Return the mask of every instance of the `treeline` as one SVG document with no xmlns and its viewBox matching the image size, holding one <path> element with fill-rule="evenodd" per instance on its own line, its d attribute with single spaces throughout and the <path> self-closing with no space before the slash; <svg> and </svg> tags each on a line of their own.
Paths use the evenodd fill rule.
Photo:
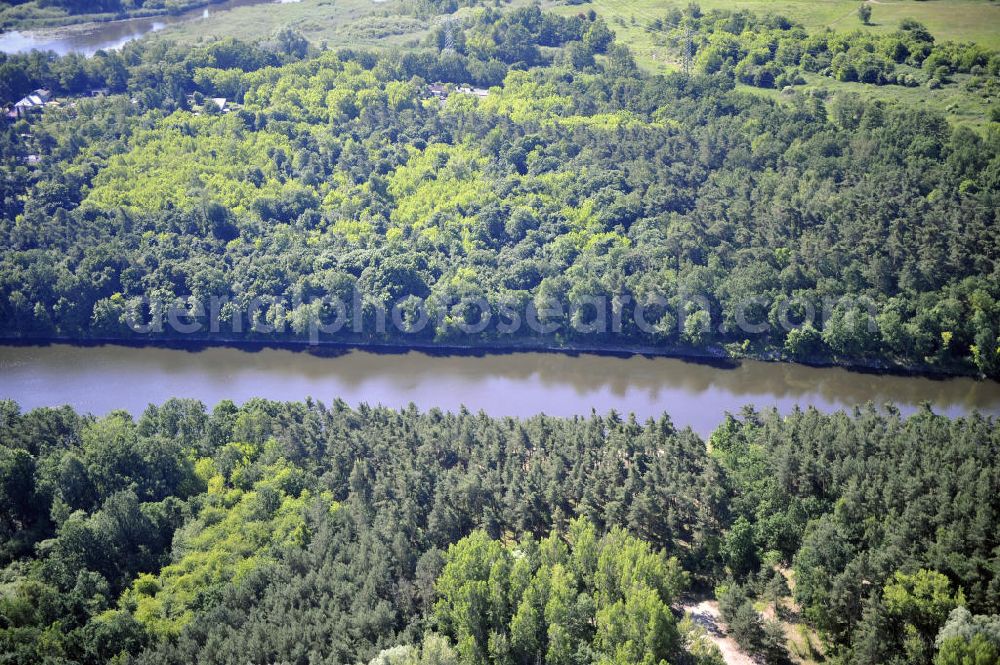
<svg viewBox="0 0 1000 665">
<path fill-rule="evenodd" d="M 320 298 L 361 299 L 335 340 L 635 347 L 924 368 L 999 376 L 1000 288 L 997 273 L 1000 132 L 953 129 L 936 113 L 840 95 L 829 103 L 802 94 L 778 103 L 734 90 L 734 75 L 646 77 L 597 17 L 554 18 L 528 7 L 504 14 L 480 9 L 459 31 L 455 54 L 431 48 L 379 54 L 347 50 L 318 53 L 292 32 L 267 46 L 231 40 L 193 49 L 139 44 L 80 63 L 121 73 L 115 95 L 8 125 L 0 137 L 3 164 L 0 270 L 0 332 L 9 336 L 124 337 L 134 334 L 126 322 L 137 318 L 157 329 L 164 314 L 148 312 L 147 303 L 229 301 L 219 310 L 226 335 L 306 340 L 313 323 L 333 317 L 316 303 Z M 482 319 L 480 303 L 524 309 L 603 296 L 620 325 L 587 328 L 602 315 L 596 308 L 551 315 L 561 329 L 544 337 L 524 326 L 515 334 L 502 332 L 495 316 L 475 338 L 462 333 Z M 421 303 L 432 323 L 414 334 L 376 330 L 377 311 L 399 305 L 404 320 L 415 320 Z M 443 103 L 429 94 L 428 83 L 498 83 L 486 98 L 454 93 Z M 30 86 L 70 61 L 36 55 L 7 62 L 14 67 L 39 65 Z M 238 105 L 228 115 L 213 113 L 207 97 L 224 97 Z M 251 322 L 248 311 L 259 298 L 269 300 Z M 634 314 L 636 302 L 645 305 L 644 324 Z M 265 324 L 271 333 L 253 333 L 251 323 Z"/>
<path fill-rule="evenodd" d="M 1000 585 L 997 574 L 1000 430 L 981 416 L 952 420 L 923 411 L 908 419 L 867 409 L 848 415 L 745 413 L 725 420 L 707 445 L 689 430 L 678 431 L 666 416 L 642 423 L 613 414 L 566 420 L 540 416 L 522 421 L 461 412 L 455 414 L 307 403 L 222 403 L 210 412 L 194 401 L 172 400 L 133 419 L 121 411 L 98 419 L 61 408 L 20 413 L 14 403 L 2 403 L 0 463 L 3 592 L 0 596 L 0 647 L 9 662 L 266 663 L 270 662 L 557 663 L 717 662 L 688 622 L 678 622 L 672 610 L 683 591 L 717 588 L 739 636 L 756 650 L 764 625 L 751 603 L 774 592 L 781 570 L 792 567 L 804 618 L 827 637 L 829 657 L 844 663 L 958 663 L 954 655 L 1000 650 Z M 771 639 L 760 652 L 776 662 L 785 657 L 784 642 Z"/>
<path fill-rule="evenodd" d="M 53 52 L 32 51 L 26 54 L 0 54 L 0 105 L 12 104 L 36 88 L 46 88 L 55 95 L 84 95 L 95 89 L 105 88 L 110 93 L 138 96 L 143 103 L 142 109 L 170 111 L 184 106 L 186 95 L 194 90 L 193 77 L 198 68 L 236 69 L 248 72 L 300 59 L 306 54 L 308 44 L 299 34 L 283 29 L 268 43 L 252 44 L 230 38 L 193 48 L 183 48 L 170 44 L 152 46 L 140 43 L 128 43 L 120 50 L 100 51 L 90 58 L 75 53 L 59 57 Z M 152 97 L 147 96 L 157 90 L 162 92 Z"/>
<path fill-rule="evenodd" d="M 903 20 L 896 32 L 881 34 L 858 31 L 846 33 L 827 30 L 810 34 L 800 25 L 778 15 L 760 15 L 747 11 L 712 10 L 704 14 L 694 4 L 685 12 L 675 8 L 663 18 L 650 21 L 646 28 L 655 31 L 663 31 L 679 52 L 686 48 L 688 31 L 692 29 L 695 63 L 705 73 L 728 72 L 743 83 L 764 88 L 780 88 L 802 82 L 801 72 L 819 73 L 840 81 L 913 86 L 924 84 L 935 87 L 948 82 L 955 73 L 994 77 L 1000 76 L 1000 53 L 973 43 L 937 42 L 925 26 L 911 19 Z"/>
</svg>

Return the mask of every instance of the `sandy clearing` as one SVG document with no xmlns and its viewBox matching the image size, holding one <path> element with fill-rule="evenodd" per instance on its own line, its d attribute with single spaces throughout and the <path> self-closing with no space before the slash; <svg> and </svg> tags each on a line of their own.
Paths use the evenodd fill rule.
<svg viewBox="0 0 1000 665">
<path fill-rule="evenodd" d="M 683 612 L 691 615 L 693 621 L 706 630 L 710 639 L 720 650 L 727 665 L 758 665 L 758 662 L 751 657 L 738 645 L 734 639 L 728 636 L 716 601 L 705 600 L 700 602 L 682 605 Z"/>
</svg>

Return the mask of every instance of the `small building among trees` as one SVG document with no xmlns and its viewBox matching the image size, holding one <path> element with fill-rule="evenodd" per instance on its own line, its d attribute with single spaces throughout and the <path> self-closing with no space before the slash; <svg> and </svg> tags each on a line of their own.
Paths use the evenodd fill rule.
<svg viewBox="0 0 1000 665">
<path fill-rule="evenodd" d="M 30 113 L 41 110 L 51 99 L 51 92 L 45 89 L 37 89 L 31 94 L 23 98 L 14 104 L 12 111 L 7 115 L 16 118 L 24 117 Z"/>
</svg>

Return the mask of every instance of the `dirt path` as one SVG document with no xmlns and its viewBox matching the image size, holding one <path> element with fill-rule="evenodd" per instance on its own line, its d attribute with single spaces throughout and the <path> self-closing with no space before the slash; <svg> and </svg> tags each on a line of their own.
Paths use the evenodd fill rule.
<svg viewBox="0 0 1000 665">
<path fill-rule="evenodd" d="M 726 665 L 757 665 L 756 661 L 747 654 L 732 638 L 727 636 L 724 623 L 721 618 L 717 601 L 706 601 L 695 603 L 686 604 L 681 607 L 685 613 L 690 613 L 694 622 L 706 630 L 710 639 L 720 650 Z"/>
</svg>

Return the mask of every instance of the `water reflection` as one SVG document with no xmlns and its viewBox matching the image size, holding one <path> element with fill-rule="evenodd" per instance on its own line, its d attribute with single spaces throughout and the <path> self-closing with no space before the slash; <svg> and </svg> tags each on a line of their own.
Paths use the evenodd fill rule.
<svg viewBox="0 0 1000 665">
<path fill-rule="evenodd" d="M 629 358 L 522 353 L 473 357 L 463 356 L 437 357 L 415 352 L 380 354 L 357 351 L 319 356 L 304 352 L 269 349 L 253 352 L 218 347 L 196 352 L 172 349 L 102 346 L 89 348 L 54 345 L 41 347 L 0 347 L 0 398 L 16 399 L 26 408 L 67 403 L 98 415 L 120 407 L 139 414 L 149 402 L 157 403 L 173 396 L 196 397 L 210 406 L 225 398 L 240 402 L 256 396 L 279 400 L 300 400 L 309 396 L 329 402 L 337 396 L 354 405 L 363 402 L 400 408 L 412 402 L 424 410 L 435 406 L 453 411 L 463 405 L 495 415 L 529 416 L 540 412 L 561 416 L 588 415 L 591 410 L 633 412 L 642 420 L 668 411 L 676 423 L 707 435 L 717 424 L 725 411 L 737 412 L 745 403 L 789 413 L 797 404 L 832 411 L 867 403 L 895 402 L 904 413 L 911 413 L 926 400 L 940 413 L 956 416 L 976 411 L 1000 415 L 1000 384 L 963 379 L 940 380 L 856 373 L 837 368 L 813 368 L 797 365 L 749 362 L 727 370 L 677 359 L 633 357 Z"/>
</svg>

